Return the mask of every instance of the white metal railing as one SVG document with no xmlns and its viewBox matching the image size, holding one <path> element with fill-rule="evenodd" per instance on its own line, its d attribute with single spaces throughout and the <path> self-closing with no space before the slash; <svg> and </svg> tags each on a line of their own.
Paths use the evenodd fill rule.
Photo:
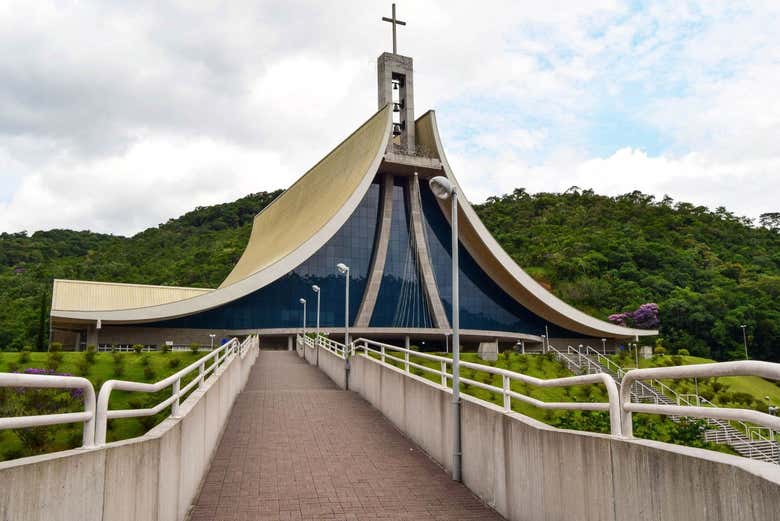
<svg viewBox="0 0 780 521">
<path fill-rule="evenodd" d="M 323 335 L 313 338 L 307 335 L 297 335 L 297 345 L 301 348 L 305 346 L 310 349 L 314 349 L 318 343 L 321 348 L 330 352 L 341 358 L 345 358 L 345 353 L 344 344 L 335 341 Z M 299 348 L 299 354 L 302 354 L 302 350 Z"/>
<path fill-rule="evenodd" d="M 660 414 L 670 416 L 683 416 L 731 421 L 749 422 L 774 431 L 780 431 L 780 417 L 749 409 L 706 407 L 691 405 L 655 404 L 635 403 L 631 401 L 631 388 L 635 381 L 669 379 L 729 376 L 758 376 L 780 381 L 780 364 L 757 361 L 736 361 L 727 362 L 628 370 L 622 377 L 620 388 L 620 403 L 622 430 L 624 435 L 629 437 L 633 436 L 632 423 L 632 413 Z"/>
<path fill-rule="evenodd" d="M 85 378 L 70 376 L 21 374 L 15 373 L 0 373 L 0 387 L 29 388 L 82 389 L 85 409 L 80 412 L 0 418 L 0 430 L 83 422 L 82 447 L 88 447 L 94 445 L 96 408 L 95 392 L 91 382 Z"/>
<path fill-rule="evenodd" d="M 762 447 L 758 445 L 751 447 L 743 446 L 745 441 L 770 442 L 774 441 L 772 432 L 765 436 L 762 429 L 756 430 L 754 426 L 739 420 L 724 421 L 709 417 L 704 420 L 715 429 L 705 432 L 705 439 L 738 447 L 738 452 L 751 458 L 755 457 L 780 463 L 780 459 L 775 456 L 774 445 L 769 453 Z M 656 405 L 665 404 L 670 405 L 675 403 L 680 406 L 702 406 L 716 408 L 720 407 L 697 394 L 680 394 L 659 379 L 651 379 L 644 381 L 635 380 L 630 391 L 638 398 L 652 398 Z M 585 346 L 583 357 L 587 359 L 595 356 L 595 362 L 612 375 L 620 382 L 627 371 L 608 357 L 590 346 Z M 673 419 L 679 418 L 674 414 Z M 576 351 L 581 352 L 576 349 L 568 346 Z M 722 430 L 722 434 L 717 433 Z"/>
<path fill-rule="evenodd" d="M 621 434 L 618 387 L 614 380 L 608 375 L 601 372 L 583 375 L 551 379 L 542 379 L 492 366 L 461 361 L 459 366 L 474 370 L 500 376 L 502 380 L 501 387 L 460 376 L 460 382 L 500 394 L 503 398 L 503 407 L 505 412 L 511 412 L 513 399 L 544 409 L 598 411 L 609 411 L 611 432 L 614 436 Z M 453 359 L 419 352 L 366 339 L 361 338 L 352 342 L 353 354 L 364 357 L 372 362 L 379 363 L 398 369 L 389 360 L 403 364 L 403 372 L 407 374 L 414 368 L 439 376 L 441 386 L 448 389 L 452 374 L 447 370 Z M 607 390 L 608 402 L 545 402 L 512 390 L 511 385 L 515 381 L 539 387 L 567 387 L 588 384 L 603 384 Z M 416 363 L 411 357 L 419 358 L 437 363 L 439 369 Z M 403 353 L 402 357 L 390 353 Z"/>
<path fill-rule="evenodd" d="M 95 443 L 102 446 L 106 441 L 107 424 L 110 419 L 151 416 L 171 405 L 171 417 L 178 417 L 179 411 L 180 399 L 196 386 L 203 388 L 207 377 L 211 374 L 217 375 L 218 370 L 231 362 L 237 355 L 241 358 L 245 357 L 250 348 L 257 348 L 258 340 L 257 336 L 249 336 L 241 343 L 235 338 L 215 349 L 208 354 L 176 373 L 155 383 L 145 383 L 117 380 L 106 381 L 101 388 L 98 396 L 96 410 Z M 144 409 L 108 409 L 111 392 L 115 390 L 142 392 L 156 392 L 168 387 L 172 388 L 171 396 L 153 407 Z M 182 379 L 197 370 L 198 374 L 182 388 L 181 386 Z M 210 366 L 207 362 L 213 362 Z"/>
</svg>

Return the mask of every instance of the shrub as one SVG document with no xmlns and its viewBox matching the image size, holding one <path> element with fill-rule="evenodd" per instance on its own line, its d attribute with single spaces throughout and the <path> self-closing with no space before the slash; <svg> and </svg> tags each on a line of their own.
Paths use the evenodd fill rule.
<svg viewBox="0 0 780 521">
<path fill-rule="evenodd" d="M 166 354 L 170 352 L 171 350 L 171 346 L 166 343 L 164 343 L 159 345 L 159 349 L 161 353 Z"/>
<path fill-rule="evenodd" d="M 47 369 L 53 372 L 57 370 L 61 362 L 61 353 L 54 352 L 50 352 L 47 357 L 46 363 L 45 364 Z"/>
<path fill-rule="evenodd" d="M 88 345 L 85 352 L 84 353 L 84 359 L 86 363 L 90 364 L 90 365 L 94 363 L 96 358 L 96 347 L 93 345 Z"/>
<path fill-rule="evenodd" d="M 124 359 L 121 353 L 117 352 L 113 352 L 112 355 L 114 366 L 113 373 L 116 378 L 120 378 L 124 373 Z"/>
<path fill-rule="evenodd" d="M 89 365 L 85 359 L 84 359 L 77 361 L 76 368 L 77 372 L 79 376 L 87 376 L 89 368 Z"/>
<path fill-rule="evenodd" d="M 62 350 L 62 343 L 58 342 L 52 342 L 49 348 L 49 352 L 61 352 Z"/>
<path fill-rule="evenodd" d="M 196 354 L 198 353 L 200 346 L 200 344 L 196 342 L 192 342 L 194 343 L 189 344 L 189 348 L 191 353 Z"/>
<path fill-rule="evenodd" d="M 682 356 L 678 354 L 671 357 L 671 362 L 672 360 L 673 365 L 678 366 L 683 365 L 683 363 Z"/>
<path fill-rule="evenodd" d="M 21 364 L 25 364 L 29 363 L 30 359 L 30 352 L 26 350 L 22 351 L 18 358 L 18 363 Z"/>
<path fill-rule="evenodd" d="M 156 374 L 154 370 L 150 365 L 146 365 L 145 367 L 144 365 L 144 376 L 145 380 L 152 382 L 155 380 Z"/>
<path fill-rule="evenodd" d="M 181 359 L 179 358 L 172 358 L 168 360 L 168 366 L 170 369 L 174 369 L 180 366 L 181 364 Z"/>
<path fill-rule="evenodd" d="M 677 355 L 682 356 L 690 356 L 690 352 L 687 349 L 683 348 L 677 350 Z"/>
<path fill-rule="evenodd" d="M 666 351 L 664 347 L 660 346 L 658 346 L 654 348 L 654 354 L 657 355 L 662 356 L 664 355 Z"/>
<path fill-rule="evenodd" d="M 141 344 L 133 344 L 132 347 L 133 351 L 137 354 L 140 354 L 143 350 L 144 346 Z"/>
<path fill-rule="evenodd" d="M 14 362 L 9 362 L 7 367 L 9 372 L 14 373 L 12 372 L 17 372 L 20 366 L 18 363 Z"/>
<path fill-rule="evenodd" d="M 148 367 L 152 364 L 151 363 L 150 355 L 146 354 L 140 358 L 142 367 Z"/>
<path fill-rule="evenodd" d="M 748 393 L 744 392 L 735 392 L 732 396 L 732 400 L 737 403 L 742 404 L 740 405 L 750 406 L 754 399 L 752 395 Z"/>
</svg>

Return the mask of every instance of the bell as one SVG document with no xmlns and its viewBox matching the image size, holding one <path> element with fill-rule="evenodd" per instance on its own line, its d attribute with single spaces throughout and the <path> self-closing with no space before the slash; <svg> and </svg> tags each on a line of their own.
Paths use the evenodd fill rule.
<svg viewBox="0 0 780 521">
<path fill-rule="evenodd" d="M 393 83 L 393 90 L 398 90 L 399 88 L 399 82 L 395 81 Z"/>
<path fill-rule="evenodd" d="M 401 125 L 398 123 L 394 123 L 393 126 L 393 130 L 392 132 L 394 137 L 400 136 L 401 134 Z"/>
<path fill-rule="evenodd" d="M 393 112 L 398 113 L 400 113 L 400 104 L 398 103 L 394 103 Z"/>
</svg>

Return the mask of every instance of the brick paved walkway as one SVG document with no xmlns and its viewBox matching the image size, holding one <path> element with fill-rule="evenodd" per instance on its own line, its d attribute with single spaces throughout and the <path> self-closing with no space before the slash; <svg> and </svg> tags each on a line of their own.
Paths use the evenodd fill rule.
<svg viewBox="0 0 780 521">
<path fill-rule="evenodd" d="M 191 516 L 190 521 L 221 520 L 359 520 L 382 519 L 424 520 L 502 519 L 462 485 L 453 482 L 446 473 L 400 433 L 377 411 L 355 393 L 339 390 L 323 373 L 305 363 L 293 352 L 263 351 L 258 359 L 243 393 L 238 397 L 228 424 Z"/>
</svg>

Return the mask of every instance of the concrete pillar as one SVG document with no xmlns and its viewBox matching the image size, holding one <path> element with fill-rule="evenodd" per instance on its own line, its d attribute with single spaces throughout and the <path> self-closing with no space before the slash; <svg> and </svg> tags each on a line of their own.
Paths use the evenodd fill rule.
<svg viewBox="0 0 780 521">
<path fill-rule="evenodd" d="M 411 348 L 410 347 L 410 337 L 407 335 L 404 340 L 404 347 L 407 349 Z"/>
<path fill-rule="evenodd" d="M 86 345 L 93 345 L 97 347 L 99 338 L 98 336 L 99 330 L 93 325 L 89 325 L 87 330 L 86 341 Z"/>
<path fill-rule="evenodd" d="M 292 335 L 288 335 L 288 351 L 292 351 L 293 349 L 293 337 Z"/>
<path fill-rule="evenodd" d="M 438 290 L 428 249 L 428 242 L 425 235 L 425 227 L 421 202 L 419 178 L 417 171 L 408 181 L 408 189 L 406 193 L 409 215 L 411 221 L 412 239 L 415 245 L 414 249 L 416 253 L 421 281 L 425 292 L 426 302 L 435 328 L 447 329 L 450 327 Z"/>
<path fill-rule="evenodd" d="M 78 351 L 80 346 L 81 340 L 81 333 L 80 331 L 75 333 L 75 340 L 74 351 Z"/>
<path fill-rule="evenodd" d="M 394 176 L 390 173 L 385 173 L 382 186 L 382 195 L 380 201 L 381 207 L 380 212 L 382 216 L 379 226 L 379 230 L 374 244 L 372 262 L 369 273 L 369 277 L 354 326 L 359 327 L 368 327 L 374 310 L 383 275 L 388 248 L 392 218 L 393 202 Z"/>
</svg>

